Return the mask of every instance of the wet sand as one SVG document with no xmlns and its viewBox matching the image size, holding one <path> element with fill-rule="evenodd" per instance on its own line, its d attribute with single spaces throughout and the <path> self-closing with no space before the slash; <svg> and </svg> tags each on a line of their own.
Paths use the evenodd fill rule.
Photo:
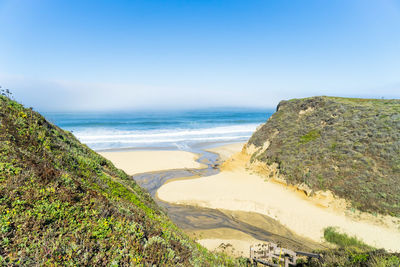
<svg viewBox="0 0 400 267">
<path fill-rule="evenodd" d="M 220 173 L 210 176 L 196 179 L 173 181 L 162 185 L 157 192 L 157 197 L 164 201 L 176 204 L 223 210 L 250 212 L 258 214 L 274 219 L 292 231 L 299 235 L 317 242 L 323 242 L 323 229 L 329 226 L 336 226 L 348 234 L 357 236 L 369 245 L 393 251 L 400 251 L 400 232 L 396 223 L 380 225 L 378 221 L 358 220 L 352 216 L 347 216 L 344 211 L 335 211 L 319 206 L 285 186 L 265 180 L 264 178 L 251 173 L 245 169 L 244 160 L 239 156 L 230 160 L 230 164 L 223 165 Z M 211 241 L 207 238 L 202 238 L 208 241 L 201 242 L 215 246 L 215 241 Z M 211 150 L 218 153 L 218 147 Z M 227 146 L 222 151 L 226 154 Z M 253 220 L 250 216 L 249 221 Z"/>
<path fill-rule="evenodd" d="M 195 168 L 203 168 L 206 166 L 196 161 L 196 159 L 200 156 L 194 153 L 183 151 L 168 151 L 164 150 L 150 151 L 147 150 L 143 151 L 134 150 L 136 151 L 124 151 L 102 152 L 98 153 L 111 161 L 117 168 L 124 170 L 127 174 L 131 175 L 139 173 L 151 172 L 155 171 L 176 169 Z"/>
<path fill-rule="evenodd" d="M 173 221 L 182 229 L 208 248 L 212 250 L 217 241 L 221 243 L 226 243 L 226 240 L 237 240 L 230 243 L 236 251 L 245 254 L 249 251 L 249 247 L 243 250 L 236 246 L 236 241 L 242 244 L 245 242 L 255 242 L 259 243 L 268 242 L 273 242 L 278 243 L 287 248 L 299 251 L 309 251 L 326 248 L 327 244 L 320 244 L 307 238 L 299 236 L 277 221 L 267 216 L 258 213 L 205 208 L 181 205 L 172 205 L 167 208 L 168 214 Z M 208 239 L 205 243 L 200 240 Z M 242 235 L 236 235 L 238 231 Z M 209 239 L 216 239 L 212 241 Z"/>
</svg>

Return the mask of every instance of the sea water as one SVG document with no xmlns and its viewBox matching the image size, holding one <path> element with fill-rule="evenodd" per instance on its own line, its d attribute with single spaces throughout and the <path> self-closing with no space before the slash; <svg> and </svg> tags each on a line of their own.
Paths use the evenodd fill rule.
<svg viewBox="0 0 400 267">
<path fill-rule="evenodd" d="M 160 111 L 102 112 L 45 113 L 46 118 L 58 126 L 73 133 L 81 142 L 96 150 L 115 149 L 142 149 L 147 148 L 187 150 L 204 144 L 243 142 L 247 140 L 261 123 L 265 122 L 272 114 L 274 110 L 262 109 L 206 109 L 208 110 Z"/>
</svg>

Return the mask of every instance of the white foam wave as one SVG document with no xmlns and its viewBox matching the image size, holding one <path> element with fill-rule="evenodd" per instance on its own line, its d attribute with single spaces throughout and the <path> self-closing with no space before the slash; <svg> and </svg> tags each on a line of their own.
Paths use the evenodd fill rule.
<svg viewBox="0 0 400 267">
<path fill-rule="evenodd" d="M 156 130 L 139 131 L 115 129 L 107 129 L 91 128 L 75 131 L 74 133 L 80 141 L 94 148 L 119 147 L 124 147 L 146 145 L 154 145 L 167 144 L 178 147 L 187 146 L 188 143 L 192 144 L 202 142 L 236 141 L 248 139 L 258 126 L 257 124 L 248 124 L 244 125 L 218 126 L 213 128 L 195 129 L 176 129 L 168 130 L 164 129 Z"/>
<path fill-rule="evenodd" d="M 256 124 L 249 124 L 247 125 L 240 125 L 220 127 L 209 128 L 201 129 L 189 129 L 167 130 L 159 130 L 137 131 L 112 130 L 108 129 L 89 129 L 81 131 L 77 131 L 75 134 L 80 138 L 87 140 L 112 139 L 125 138 L 144 138 L 142 137 L 151 138 L 170 137 L 193 136 L 218 135 L 244 133 L 253 132 L 258 125 Z"/>
<path fill-rule="evenodd" d="M 226 141 L 232 140 L 246 138 L 250 137 L 246 135 L 242 136 L 220 137 L 206 137 L 200 138 L 180 139 L 163 139 L 151 140 L 147 139 L 127 140 L 121 140 L 93 141 L 84 142 L 87 144 L 110 143 L 127 143 L 134 144 L 139 143 L 137 144 L 144 143 L 169 143 L 187 141 L 221 141 L 228 140 Z"/>
</svg>

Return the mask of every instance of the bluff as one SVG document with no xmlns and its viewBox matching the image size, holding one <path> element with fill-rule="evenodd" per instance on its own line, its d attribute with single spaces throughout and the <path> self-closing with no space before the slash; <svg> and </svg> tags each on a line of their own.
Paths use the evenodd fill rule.
<svg viewBox="0 0 400 267">
<path fill-rule="evenodd" d="M 83 265 L 96 265 L 115 266 L 119 265 L 166 266 L 209 266 L 224 265 L 228 266 L 239 265 L 236 261 L 221 254 L 213 254 L 190 239 L 176 227 L 152 199 L 149 194 L 144 191 L 124 172 L 114 167 L 112 163 L 82 144 L 69 132 L 65 131 L 50 123 L 38 113 L 4 96 L 0 96 L 0 265 Z"/>
<path fill-rule="evenodd" d="M 400 100 L 387 100 L 329 97 L 321 96 L 280 102 L 275 113 L 253 134 L 246 146 L 247 152 L 251 154 L 251 163 L 255 165 L 264 164 L 263 174 L 269 176 L 278 176 L 283 179 L 289 184 L 299 185 L 311 194 L 319 190 L 331 190 L 336 196 L 346 199 L 351 203 L 352 207 L 363 211 L 400 216 Z"/>
</svg>

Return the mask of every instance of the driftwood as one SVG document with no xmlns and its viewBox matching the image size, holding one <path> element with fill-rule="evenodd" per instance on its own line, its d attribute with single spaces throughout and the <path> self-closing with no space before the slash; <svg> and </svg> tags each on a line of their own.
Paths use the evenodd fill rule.
<svg viewBox="0 0 400 267">
<path fill-rule="evenodd" d="M 292 251 L 292 250 L 280 247 L 277 244 L 270 242 L 261 244 L 250 247 L 250 258 L 255 266 L 259 263 L 268 266 L 276 267 L 285 266 L 285 267 L 292 266 L 296 266 L 297 258 L 299 256 L 305 256 L 311 258 L 311 257 L 320 258 L 320 255 L 312 253 L 297 251 Z"/>
</svg>

